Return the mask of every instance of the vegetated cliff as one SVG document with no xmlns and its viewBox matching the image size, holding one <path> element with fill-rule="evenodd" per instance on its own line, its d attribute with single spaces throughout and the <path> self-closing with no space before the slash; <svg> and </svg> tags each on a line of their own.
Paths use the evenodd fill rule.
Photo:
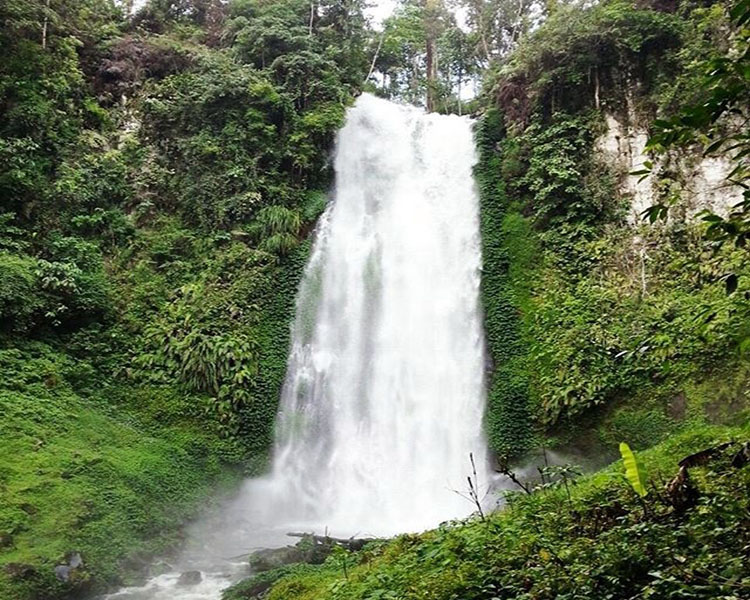
<svg viewBox="0 0 750 600">
<path fill-rule="evenodd" d="M 358 4 L 321 3 L 321 17 L 311 24 L 308 2 L 153 2 L 129 20 L 108 0 L 80 2 L 11 0 L 0 5 L 0 198 L 0 576 L 0 597 L 23 600 L 99 590 L 146 564 L 150 552 L 163 551 L 179 537 L 179 526 L 223 483 L 264 467 L 284 369 L 296 287 L 308 250 L 310 232 L 325 203 L 330 174 L 326 163 L 333 137 L 366 71 L 361 39 L 364 23 Z M 55 576 L 55 565 L 65 565 L 77 551 L 84 562 L 66 582 Z"/>
<path fill-rule="evenodd" d="M 666 7 L 610 1 L 589 9 L 563 7 L 527 38 L 489 84 L 486 111 L 477 129 L 481 153 L 478 175 L 482 193 L 485 265 L 483 288 L 489 347 L 496 368 L 490 386 L 488 425 L 491 444 L 500 456 L 517 457 L 544 445 L 601 457 L 615 457 L 620 439 L 644 449 L 684 427 L 703 422 L 741 422 L 747 417 L 746 366 L 737 349 L 747 337 L 746 278 L 740 277 L 740 291 L 726 295 L 723 277 L 748 273 L 747 251 L 735 248 L 717 248 L 704 239 L 705 224 L 695 214 L 706 209 L 722 214 L 741 199 L 741 189 L 725 180 L 734 166 L 728 156 L 704 157 L 700 147 L 653 157 L 645 149 L 653 119 L 667 117 L 685 103 L 701 98 L 701 64 L 727 51 L 730 26 L 724 4 L 682 4 Z M 642 213 L 657 201 L 671 206 L 669 220 L 652 223 Z M 653 162 L 650 175 L 634 175 L 649 161 Z M 731 397 L 731 408 L 716 410 Z"/>
</svg>

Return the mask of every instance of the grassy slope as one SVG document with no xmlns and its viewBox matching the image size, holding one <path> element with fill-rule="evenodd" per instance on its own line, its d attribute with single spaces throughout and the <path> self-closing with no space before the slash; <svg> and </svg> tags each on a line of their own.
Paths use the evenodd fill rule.
<svg viewBox="0 0 750 600">
<path fill-rule="evenodd" d="M 264 469 L 276 406 L 285 370 L 290 321 L 294 310 L 295 291 L 309 251 L 309 242 L 302 243 L 283 260 L 267 260 L 241 243 L 222 243 L 217 249 L 189 230 L 171 222 L 141 233 L 121 262 L 111 260 L 108 273 L 116 321 L 105 328 L 94 326 L 37 341 L 0 337 L 0 559 L 0 597 L 21 600 L 62 596 L 72 589 L 107 587 L 146 565 L 150 554 L 164 551 L 179 540 L 180 526 L 223 484 L 237 480 L 241 470 L 254 472 Z M 143 332 L 163 318 L 183 322 L 191 321 L 216 338 L 222 329 L 249 335 L 257 342 L 258 371 L 251 386 L 240 386 L 250 394 L 241 411 L 241 428 L 237 435 L 225 435 L 225 417 L 211 394 L 196 392 L 172 373 L 156 367 L 142 368 L 139 362 L 145 351 L 155 352 L 170 336 L 158 335 L 144 349 Z M 54 580 L 54 569 L 71 550 L 81 552 L 88 569 L 82 580 L 65 587 Z M 31 565 L 28 576 L 10 576 L 4 564 Z M 183 299 L 179 292 L 186 285 L 199 285 L 200 296 Z M 159 269 L 158 254 L 169 256 L 167 268 Z"/>
<path fill-rule="evenodd" d="M 26 599 L 64 593 L 69 587 L 56 584 L 52 570 L 70 550 L 82 553 L 88 572 L 75 586 L 99 586 L 119 581 L 123 559 L 129 559 L 127 566 L 137 569 L 150 552 L 164 550 L 179 537 L 179 526 L 217 486 L 234 478 L 234 471 L 222 465 L 220 458 L 228 448 L 213 435 L 183 421 L 193 409 L 179 394 L 168 388 L 133 388 L 73 389 L 68 379 L 76 364 L 42 343 L 21 351 L 16 349 L 0 351 L 0 363 L 5 374 L 0 397 L 0 412 L 3 416 L 0 434 L 0 498 L 1 564 L 16 563 L 32 565 L 34 572 L 13 579 L 0 569 L 0 598 Z M 158 406 L 160 411 L 149 415 L 131 408 L 140 403 Z"/>
<path fill-rule="evenodd" d="M 562 486 L 530 495 L 514 495 L 508 508 L 484 521 L 450 524 L 420 535 L 403 535 L 392 541 L 373 546 L 356 555 L 334 555 L 322 567 L 302 566 L 284 570 L 267 597 L 272 600 L 428 599 L 432 600 L 527 599 L 681 598 L 744 599 L 750 591 L 750 567 L 745 558 L 750 539 L 750 466 L 739 470 L 728 465 L 737 448 L 701 468 L 691 469 L 691 479 L 700 491 L 698 502 L 683 512 L 670 505 L 661 484 L 677 472 L 676 462 L 686 455 L 729 439 L 747 440 L 750 426 L 736 427 L 696 426 L 639 455 L 652 480 L 650 494 L 642 504 L 625 481 L 619 463 L 577 482 L 569 499 Z M 252 579 L 226 593 L 226 600 L 252 598 Z"/>
</svg>

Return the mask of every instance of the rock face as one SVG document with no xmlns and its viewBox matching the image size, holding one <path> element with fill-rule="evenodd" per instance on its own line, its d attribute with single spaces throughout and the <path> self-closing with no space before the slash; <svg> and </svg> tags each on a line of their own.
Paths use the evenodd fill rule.
<svg viewBox="0 0 750 600">
<path fill-rule="evenodd" d="M 58 580 L 66 582 L 70 581 L 71 571 L 71 567 L 67 565 L 57 565 L 54 570 L 56 576 Z"/>
<path fill-rule="evenodd" d="M 733 168 L 732 162 L 726 158 L 703 157 L 699 151 L 691 153 L 673 153 L 655 160 L 651 175 L 643 179 L 630 173 L 644 168 L 644 163 L 652 159 L 645 150 L 649 135 L 644 125 L 632 112 L 626 117 L 605 113 L 606 130 L 596 141 L 596 151 L 607 164 L 613 166 L 617 177 L 619 194 L 630 198 L 630 209 L 627 216 L 629 224 L 641 223 L 643 211 L 655 203 L 666 190 L 660 189 L 659 172 L 668 168 L 679 173 L 682 203 L 677 207 L 684 218 L 691 218 L 700 211 L 706 209 L 724 216 L 731 206 L 742 200 L 742 190 L 737 186 L 727 185 L 727 177 Z"/>
<path fill-rule="evenodd" d="M 299 563 L 322 564 L 336 547 L 342 547 L 352 551 L 359 551 L 368 543 L 374 540 L 370 538 L 360 538 L 342 539 L 303 533 L 294 533 L 288 535 L 301 538 L 297 545 L 280 548 L 260 550 L 252 554 L 249 559 L 250 565 L 254 572 L 259 573 L 276 569 L 287 565 Z"/>
<path fill-rule="evenodd" d="M 202 575 L 200 571 L 188 571 L 182 573 L 178 579 L 175 585 L 182 586 L 191 586 L 199 584 L 202 580 Z"/>
<path fill-rule="evenodd" d="M 254 552 L 249 559 L 250 567 L 256 572 L 262 572 L 272 570 L 290 564 L 304 562 L 304 552 L 293 546 L 273 549 L 265 549 Z"/>
<path fill-rule="evenodd" d="M 80 553 L 76 552 L 71 552 L 66 555 L 66 563 L 64 564 L 57 565 L 54 570 L 57 579 L 64 582 L 69 582 L 73 580 L 84 579 L 79 576 L 84 567 L 84 563 Z"/>
</svg>

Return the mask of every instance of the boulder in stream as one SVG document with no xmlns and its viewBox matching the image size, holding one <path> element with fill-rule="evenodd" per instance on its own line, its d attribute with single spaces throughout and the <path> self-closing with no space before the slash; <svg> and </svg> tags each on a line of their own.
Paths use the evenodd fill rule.
<svg viewBox="0 0 750 600">
<path fill-rule="evenodd" d="M 252 570 L 257 573 L 273 570 L 286 565 L 304 562 L 306 562 L 306 552 L 296 546 L 286 546 L 286 547 L 270 549 L 264 549 L 257 551 L 250 555 L 249 559 L 249 563 Z"/>
<path fill-rule="evenodd" d="M 202 574 L 200 571 L 194 570 L 192 571 L 187 571 L 182 573 L 177 580 L 176 585 L 181 586 L 191 586 L 199 584 L 202 580 Z"/>
<path fill-rule="evenodd" d="M 280 548 L 259 550 L 250 555 L 249 560 L 251 569 L 257 573 L 273 570 L 288 565 L 300 563 L 315 564 L 322 564 L 336 547 L 340 547 L 350 551 L 359 551 L 374 538 L 355 538 L 343 539 L 317 535 L 309 533 L 288 533 L 290 537 L 300 538 L 299 542 L 293 546 L 288 546 Z"/>
</svg>

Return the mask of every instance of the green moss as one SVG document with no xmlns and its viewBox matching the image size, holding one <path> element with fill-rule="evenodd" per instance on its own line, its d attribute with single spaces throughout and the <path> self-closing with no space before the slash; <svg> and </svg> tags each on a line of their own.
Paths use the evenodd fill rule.
<svg viewBox="0 0 750 600">
<path fill-rule="evenodd" d="M 252 577 L 245 579 L 223 591 L 222 596 L 222 600 L 255 600 L 260 597 L 278 581 L 285 577 L 310 576 L 320 570 L 319 565 L 298 564 L 294 564 L 258 574 Z"/>
<path fill-rule="evenodd" d="M 623 408 L 615 411 L 606 426 L 601 432 L 603 443 L 611 447 L 615 446 L 625 440 L 633 449 L 643 449 L 654 445 L 663 440 L 676 429 L 677 424 L 660 410 L 656 409 Z"/>
<path fill-rule="evenodd" d="M 483 263 L 482 272 L 481 295 L 484 312 L 487 346 L 494 365 L 489 384 L 486 422 L 489 442 L 492 449 L 503 457 L 516 456 L 532 446 L 532 423 L 529 402 L 529 375 L 525 365 L 526 351 L 520 307 L 527 301 L 529 281 L 533 278 L 534 239 L 525 220 L 515 213 L 510 212 L 505 183 L 500 174 L 501 157 L 495 150 L 503 135 L 500 114 L 491 111 L 484 117 L 477 131 L 480 159 L 476 172 L 479 189 Z"/>
<path fill-rule="evenodd" d="M 251 469 L 256 473 L 265 466 L 265 461 L 273 439 L 273 427 L 285 374 L 290 341 L 291 327 L 294 316 L 296 294 L 310 250 L 311 241 L 307 240 L 282 262 L 269 279 L 268 284 L 259 300 L 260 311 L 255 335 L 260 348 L 258 376 L 253 381 L 252 401 L 241 411 L 242 426 L 241 433 L 254 457 Z"/>
<path fill-rule="evenodd" d="M 68 552 L 80 551 L 86 564 L 88 584 L 98 589 L 121 580 L 123 560 L 132 559 L 145 560 L 150 553 L 163 551 L 177 541 L 179 528 L 189 515 L 195 513 L 206 496 L 237 477 L 220 459 L 227 443 L 217 439 L 190 420 L 190 399 L 157 388 L 123 389 L 101 382 L 95 393 L 85 398 L 76 394 L 66 376 L 72 361 L 42 344 L 23 351 L 10 349 L 0 350 L 0 363 L 6 376 L 0 395 L 0 412 L 3 416 L 0 449 L 3 459 L 0 474 L 0 536 L 5 541 L 0 551 L 0 565 L 19 563 L 32 565 L 34 574 L 23 580 L 13 580 L 0 568 L 0 597 L 22 600 L 63 593 L 67 587 L 56 582 L 52 571 Z M 136 396 L 130 405 L 115 400 Z"/>
</svg>

